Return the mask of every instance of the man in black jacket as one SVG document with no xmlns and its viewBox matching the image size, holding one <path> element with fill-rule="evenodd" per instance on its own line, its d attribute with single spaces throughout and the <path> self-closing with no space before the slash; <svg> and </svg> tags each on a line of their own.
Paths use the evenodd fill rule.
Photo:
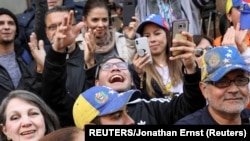
<svg viewBox="0 0 250 141">
<path fill-rule="evenodd" d="M 160 98 L 152 99 L 148 101 L 139 97 L 133 97 L 128 104 L 128 114 L 132 117 L 136 124 L 144 125 L 145 124 L 172 124 L 179 119 L 198 110 L 206 105 L 205 99 L 204 99 L 198 86 L 201 76 L 201 72 L 193 58 L 185 59 L 190 65 L 184 64 L 183 68 L 184 78 L 184 94 L 174 96 L 170 102 L 168 99 Z M 65 51 L 66 47 L 73 42 L 82 26 L 80 23 L 73 28 L 71 27 L 72 23 L 70 22 L 63 22 L 60 28 L 55 35 L 56 39 L 52 47 L 52 51 L 57 54 L 56 60 L 49 60 L 47 57 L 45 61 L 45 66 L 43 74 L 43 86 L 44 88 L 43 97 L 57 113 L 63 123 L 69 125 L 75 125 L 71 114 L 75 100 L 67 94 L 65 86 L 66 78 L 67 76 L 65 58 L 67 53 Z M 107 86 L 119 92 L 124 92 L 129 90 L 132 88 L 133 82 L 128 68 L 128 64 L 122 59 L 118 57 L 109 57 L 100 64 L 94 64 L 86 70 L 85 88 L 89 88 L 95 85 Z M 184 42 L 180 41 L 175 41 L 185 47 L 181 48 L 176 48 L 172 50 L 184 49 L 188 48 L 189 41 Z M 179 59 L 180 56 L 176 56 L 175 59 Z"/>
<path fill-rule="evenodd" d="M 128 104 L 128 112 L 130 116 L 134 119 L 135 123 L 139 125 L 152 124 L 173 124 L 177 120 L 184 116 L 192 113 L 206 105 L 205 104 L 205 99 L 202 97 L 200 89 L 198 88 L 198 84 L 200 80 L 201 73 L 199 68 L 196 65 L 193 70 L 188 73 L 184 73 L 184 69 L 183 67 L 184 79 L 184 88 L 183 86 L 184 93 L 179 95 L 175 96 L 170 100 L 163 98 L 153 98 L 149 100 L 144 99 L 139 96 L 131 98 Z M 87 88 L 94 84 L 93 82 L 95 81 L 95 85 L 107 86 L 112 88 L 119 92 L 130 90 L 133 86 L 133 81 L 130 72 L 128 68 L 128 64 L 118 57 L 114 56 L 106 59 L 100 64 L 94 66 L 86 71 L 86 83 L 85 88 Z"/>
<path fill-rule="evenodd" d="M 30 90 L 34 92 L 31 88 L 32 84 L 35 88 L 36 80 L 35 82 L 35 77 L 33 77 L 33 72 L 35 72 L 34 67 L 35 69 L 34 65 L 32 65 L 31 66 L 29 56 L 24 53 L 28 53 L 20 46 L 15 46 L 14 44 L 14 40 L 17 36 L 19 31 L 17 19 L 15 15 L 10 11 L 9 10 L 4 8 L 0 8 L 0 103 L 7 94 L 12 90 L 19 89 L 23 89 Z"/>
<path fill-rule="evenodd" d="M 18 20 L 20 31 L 16 40 L 15 39 L 15 43 L 17 46 L 21 46 L 24 47 L 30 54 L 30 50 L 29 47 L 27 43 L 30 41 L 29 38 L 32 32 L 34 32 L 34 26 L 40 26 L 44 24 L 39 25 L 35 25 L 35 12 L 37 8 L 36 5 L 36 1 L 34 0 L 32 0 L 32 6 L 28 9 L 23 12 L 24 13 L 19 14 L 17 18 Z M 56 0 L 50 1 L 52 0 L 47 0 L 48 6 L 48 10 L 56 6 L 65 6 L 70 9 L 74 10 L 75 15 L 77 22 L 81 21 L 82 19 L 82 10 L 84 6 L 85 2 L 86 1 L 75 2 L 72 0 Z M 45 50 L 48 51 L 50 44 L 49 40 L 45 37 L 44 36 Z"/>
<path fill-rule="evenodd" d="M 31 52 L 36 61 L 37 65 L 37 70 L 43 75 L 45 79 L 49 79 L 60 74 L 61 70 L 65 70 L 67 74 L 66 77 L 65 88 L 66 86 L 65 92 L 70 97 L 67 99 L 72 99 L 73 102 L 83 90 L 83 86 L 85 81 L 84 60 L 83 62 L 84 55 L 82 51 L 79 47 L 76 42 L 74 42 L 67 46 L 67 52 L 66 56 L 52 49 L 48 49 L 47 56 L 44 49 L 41 39 L 38 44 L 37 38 L 35 33 L 31 33 L 30 40 L 29 44 Z M 55 6 L 46 12 L 45 16 L 46 32 L 48 38 L 52 43 L 57 29 L 62 23 L 64 16 L 68 15 L 70 9 L 64 6 Z M 66 70 L 63 68 L 57 71 L 52 71 L 48 73 L 47 71 L 43 72 L 43 69 L 47 70 L 47 67 L 50 67 L 50 64 L 44 63 L 46 55 L 46 60 L 50 62 L 55 62 L 59 63 L 58 61 L 66 64 Z M 48 104 L 49 106 L 54 107 L 56 102 L 51 102 L 49 98 L 44 97 L 44 99 Z M 47 86 L 46 80 L 45 80 L 45 92 L 48 91 L 53 92 L 53 87 Z M 57 113 L 60 113 L 60 106 L 54 109 Z M 76 20 L 73 16 L 72 20 L 72 24 L 75 25 Z M 61 122 L 63 126 L 67 126 L 66 122 Z M 56 80 L 54 82 L 58 84 L 61 83 Z M 64 121 L 68 119 L 60 119 Z M 57 80 L 59 81 L 62 79 L 60 78 Z M 70 122 L 73 119 L 69 119 Z M 63 87 L 65 86 L 60 86 Z"/>
</svg>

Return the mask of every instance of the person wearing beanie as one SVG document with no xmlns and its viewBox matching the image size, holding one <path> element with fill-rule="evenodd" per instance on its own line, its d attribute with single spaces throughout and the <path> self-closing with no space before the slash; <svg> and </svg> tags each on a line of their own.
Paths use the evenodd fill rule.
<svg viewBox="0 0 250 141">
<path fill-rule="evenodd" d="M 7 95 L 11 90 L 20 89 L 33 89 L 37 83 L 34 83 L 33 87 L 31 87 L 31 86 L 35 79 L 35 77 L 33 77 L 33 71 L 35 70 L 31 69 L 36 67 L 34 66 L 28 66 L 26 58 L 22 56 L 25 51 L 21 46 L 15 47 L 14 42 L 14 41 L 17 36 L 19 31 L 17 19 L 15 15 L 9 10 L 5 8 L 0 8 L 0 62 L 0 93 L 1 91 L 0 98 L 0 103 Z"/>
<path fill-rule="evenodd" d="M 16 26 L 16 29 L 15 38 L 18 36 L 19 32 L 19 27 L 17 26 L 18 24 L 17 18 L 15 14 L 14 14 L 10 11 L 9 10 L 4 8 L 0 8 L 0 15 L 1 15 L 5 14 L 10 16 L 13 20 Z"/>
</svg>

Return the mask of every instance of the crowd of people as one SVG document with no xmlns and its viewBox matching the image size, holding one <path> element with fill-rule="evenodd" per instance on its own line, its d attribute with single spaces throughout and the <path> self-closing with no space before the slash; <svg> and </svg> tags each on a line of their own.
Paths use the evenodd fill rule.
<svg viewBox="0 0 250 141">
<path fill-rule="evenodd" d="M 174 0 L 167 0 L 143 1 L 134 8 L 136 12 L 127 26 L 123 26 L 122 2 L 118 0 L 111 1 L 107 0 L 87 0 L 82 3 L 76 3 L 71 0 L 47 0 L 47 10 L 44 14 L 44 26 L 40 27 L 46 35 L 41 39 L 39 32 L 34 31 L 37 9 L 33 0 L 33 7 L 18 16 L 6 8 L 0 8 L 0 130 L 0 141 L 7 141 L 29 140 L 36 141 L 66 140 L 71 141 L 84 140 L 84 127 L 89 124 L 100 125 L 241 125 L 250 123 L 250 86 L 249 82 L 250 64 L 249 30 L 245 21 L 242 29 L 243 19 L 247 17 L 245 13 L 241 15 L 242 12 L 250 11 L 250 4 L 242 0 L 227 0 L 225 14 L 222 18 L 220 25 L 227 24 L 220 30 L 224 33 L 215 40 L 211 37 L 201 34 L 197 14 L 191 15 L 196 11 L 208 4 L 210 0 L 190 0 L 186 1 Z M 179 19 L 187 19 L 189 23 L 189 31 L 179 31 L 184 38 L 172 38 L 172 22 Z M 135 39 L 146 36 L 151 52 L 146 52 L 142 55 L 138 52 Z M 184 52 L 174 57 L 170 54 L 177 51 Z M 185 5 L 185 9 L 181 8 Z"/>
</svg>

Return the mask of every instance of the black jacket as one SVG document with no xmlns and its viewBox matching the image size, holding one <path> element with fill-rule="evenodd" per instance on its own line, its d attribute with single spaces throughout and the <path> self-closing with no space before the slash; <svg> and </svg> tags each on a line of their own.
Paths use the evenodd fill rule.
<svg viewBox="0 0 250 141">
<path fill-rule="evenodd" d="M 133 118 L 136 124 L 142 125 L 146 124 L 150 125 L 161 124 L 169 124 L 167 125 L 173 124 L 178 120 L 183 117 L 194 112 L 199 109 L 203 108 L 206 104 L 205 100 L 199 88 L 199 84 L 201 77 L 201 70 L 197 68 L 196 73 L 192 74 L 184 74 L 184 79 L 183 94 L 175 95 L 171 100 L 163 98 L 153 98 L 149 100 L 143 98 L 145 94 L 140 95 L 142 96 L 135 97 L 133 96 L 128 105 L 128 111 L 129 115 Z M 85 90 L 89 88 L 94 85 L 94 78 L 95 74 L 96 66 L 87 70 L 86 71 L 86 75 Z"/>
<path fill-rule="evenodd" d="M 72 114 L 72 108 L 75 100 L 78 96 L 83 90 L 85 76 L 83 51 L 77 46 L 73 52 L 69 54 L 69 58 L 66 60 L 66 53 L 60 53 L 56 52 L 52 49 L 49 50 L 45 60 L 44 70 L 42 75 L 43 88 L 42 97 L 52 109 L 56 112 L 59 117 L 62 126 L 64 127 L 70 125 L 74 125 Z"/>
<path fill-rule="evenodd" d="M 178 125 L 219 125 L 212 117 L 209 112 L 208 110 L 208 106 L 207 106 L 203 108 L 190 115 L 187 116 L 181 119 L 174 124 Z M 246 109 L 241 112 L 241 118 L 242 124 L 250 124 L 250 109 Z"/>
<path fill-rule="evenodd" d="M 3 99 L 7 96 L 10 91 L 17 89 L 21 89 L 28 90 L 37 94 L 39 94 L 41 89 L 41 76 L 40 74 L 36 74 L 36 66 L 34 61 L 28 62 L 23 58 L 22 54 L 24 51 L 24 49 L 20 48 L 19 49 L 15 49 L 16 59 L 16 60 L 18 64 L 22 75 L 17 87 L 16 89 L 9 74 L 6 69 L 2 66 L 0 64 L 0 103 L 1 103 Z"/>
<path fill-rule="evenodd" d="M 180 95 L 176 95 L 170 102 L 168 99 L 160 98 L 151 99 L 150 101 L 143 99 L 139 96 L 137 97 L 133 96 L 128 106 L 128 111 L 129 115 L 133 118 L 136 124 L 172 124 L 179 119 L 200 109 L 206 105 L 205 99 L 203 97 L 199 88 L 199 83 L 201 76 L 201 71 L 197 67 L 197 71 L 195 74 L 185 75 L 184 86 L 184 93 Z M 72 110 L 74 103 L 74 99 L 68 95 L 65 87 L 66 77 L 67 79 L 66 62 L 62 60 L 65 58 L 65 54 L 61 54 L 61 57 L 53 58 L 56 60 L 51 60 L 46 57 L 44 72 L 42 73 L 47 77 L 43 79 L 44 85 L 43 85 L 45 90 L 43 94 L 43 97 L 56 112 L 63 123 L 63 124 L 70 125 L 74 126 L 74 123 L 72 114 Z M 94 86 L 96 66 L 86 70 L 86 78 L 84 88 L 84 90 Z M 77 86 L 81 87 L 80 85 Z"/>
</svg>

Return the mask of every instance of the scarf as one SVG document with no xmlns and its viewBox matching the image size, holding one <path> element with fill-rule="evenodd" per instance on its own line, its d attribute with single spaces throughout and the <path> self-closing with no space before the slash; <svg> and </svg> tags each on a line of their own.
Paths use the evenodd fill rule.
<svg viewBox="0 0 250 141">
<path fill-rule="evenodd" d="M 95 53 L 106 53 L 113 49 L 115 45 L 115 29 L 111 27 L 110 27 L 104 35 L 105 36 L 103 36 L 100 38 L 96 38 L 96 48 Z"/>
</svg>

